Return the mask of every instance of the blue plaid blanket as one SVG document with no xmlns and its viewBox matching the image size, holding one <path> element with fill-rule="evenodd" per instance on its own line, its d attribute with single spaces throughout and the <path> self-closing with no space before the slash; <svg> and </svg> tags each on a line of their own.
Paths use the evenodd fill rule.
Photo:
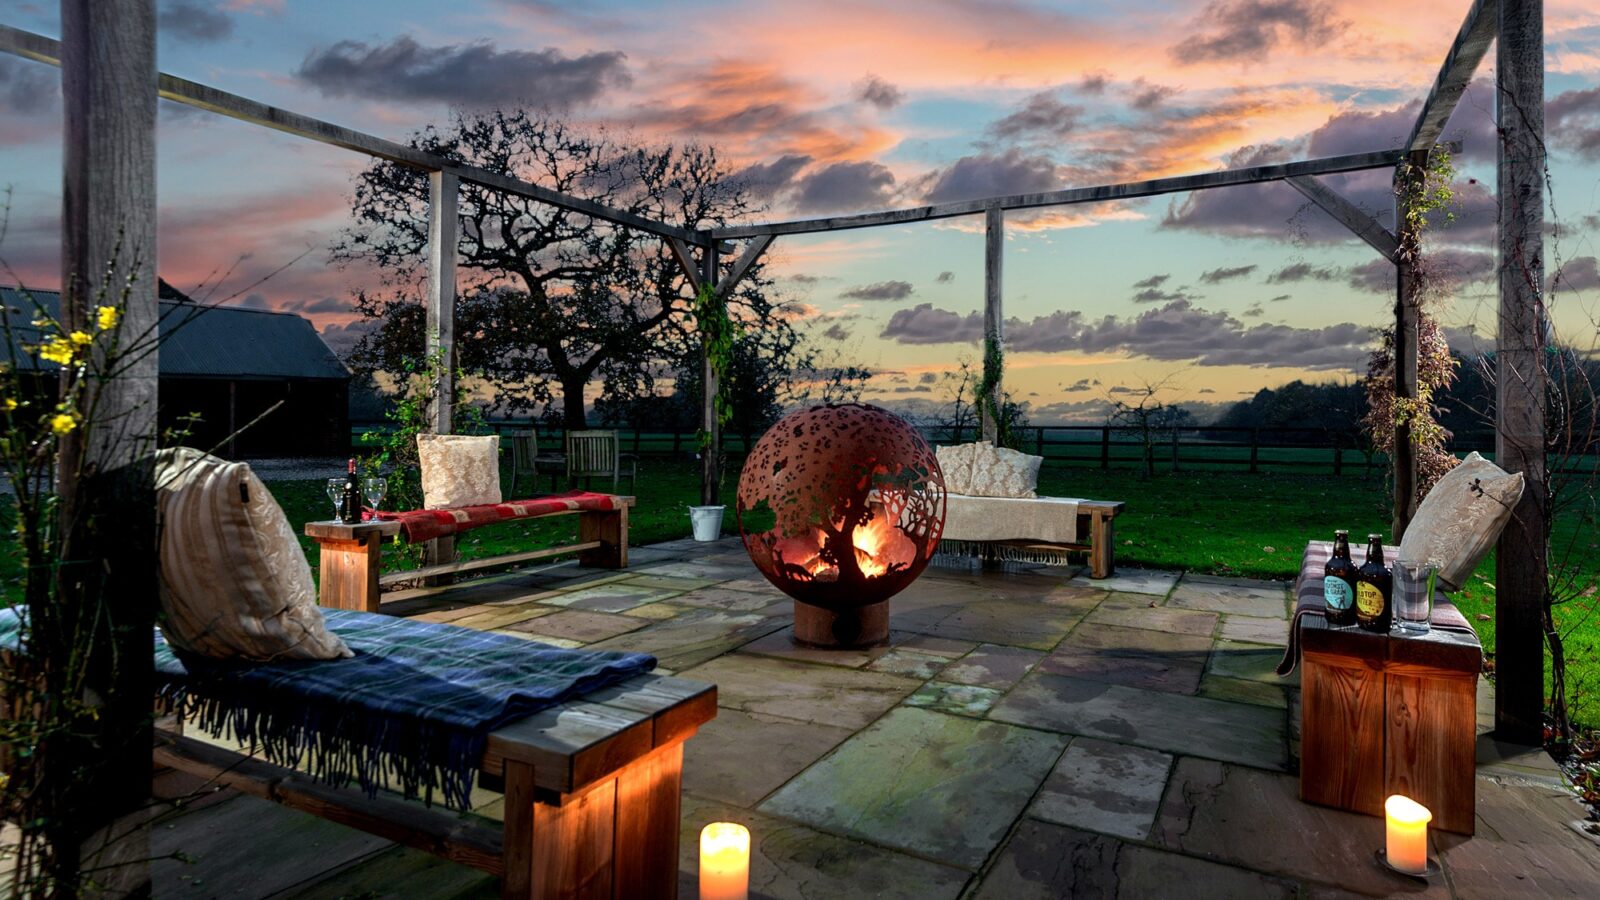
<svg viewBox="0 0 1600 900">
<path fill-rule="evenodd" d="M 180 660 L 157 631 L 154 650 L 158 692 L 204 731 L 230 732 L 274 763 L 301 768 L 324 782 L 338 786 L 358 785 L 371 795 L 385 785 L 430 802 L 436 789 L 451 808 L 468 809 L 473 779 L 490 733 L 502 725 L 655 668 L 655 658 L 644 654 L 563 649 L 500 634 L 357 611 L 323 609 L 327 624 L 356 654 L 348 659 L 240 665 L 201 660 Z M 15 650 L 22 639 L 23 621 L 15 609 L 0 610 L 0 646 Z"/>
</svg>

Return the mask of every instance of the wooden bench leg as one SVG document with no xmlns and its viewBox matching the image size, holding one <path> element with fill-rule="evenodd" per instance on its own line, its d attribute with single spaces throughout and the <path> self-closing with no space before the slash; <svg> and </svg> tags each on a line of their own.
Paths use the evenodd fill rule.
<svg viewBox="0 0 1600 900">
<path fill-rule="evenodd" d="M 379 607 L 379 574 L 382 536 L 378 534 L 366 534 L 350 540 L 326 538 L 316 538 L 319 545 L 319 567 L 320 575 L 319 602 L 323 607 L 377 612 Z"/>
<path fill-rule="evenodd" d="M 1091 578 L 1098 579 L 1110 577 L 1114 572 L 1114 549 L 1115 541 L 1113 517 L 1097 513 L 1091 516 L 1091 547 L 1089 552 L 1091 572 Z"/>
<path fill-rule="evenodd" d="M 579 542 L 602 541 L 602 547 L 579 552 L 580 565 L 605 568 L 627 568 L 628 524 L 628 507 L 623 506 L 614 510 L 596 511 L 586 511 L 579 514 Z"/>
<path fill-rule="evenodd" d="M 614 776 L 571 794 L 537 793 L 533 786 L 533 768 L 508 759 L 505 764 L 504 875 L 501 895 L 508 900 L 551 900 L 555 898 L 638 898 L 642 900 L 672 900 L 676 897 L 679 847 L 682 741 L 658 749 L 619 770 Z"/>
</svg>

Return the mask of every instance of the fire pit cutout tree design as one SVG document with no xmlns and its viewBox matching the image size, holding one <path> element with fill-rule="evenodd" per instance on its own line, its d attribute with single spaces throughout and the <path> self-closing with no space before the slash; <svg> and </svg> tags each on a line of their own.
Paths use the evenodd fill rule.
<svg viewBox="0 0 1600 900">
<path fill-rule="evenodd" d="M 736 516 L 746 549 L 763 576 L 795 600 L 795 637 L 802 642 L 827 646 L 866 646 L 884 641 L 888 632 L 888 600 L 918 578 L 936 550 L 945 517 L 945 487 L 933 450 L 915 429 L 892 413 L 863 403 L 812 407 L 784 417 L 759 440 L 745 462 L 738 487 Z"/>
</svg>

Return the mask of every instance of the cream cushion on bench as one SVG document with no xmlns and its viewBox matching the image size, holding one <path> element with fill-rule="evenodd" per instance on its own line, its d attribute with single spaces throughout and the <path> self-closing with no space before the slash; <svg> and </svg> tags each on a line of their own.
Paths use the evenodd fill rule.
<svg viewBox="0 0 1600 900">
<path fill-rule="evenodd" d="M 427 509 L 445 509 L 469 506 L 499 504 L 502 498 L 499 481 L 498 436 L 477 436 L 418 434 L 417 441 L 424 505 Z"/>
<path fill-rule="evenodd" d="M 1511 475 L 1473 451 L 1440 479 L 1421 503 L 1401 542 L 1398 559 L 1412 561 L 1430 561 L 1439 564 L 1439 580 L 1448 590 L 1458 590 L 1492 547 L 1506 524 L 1523 491 L 1522 473 Z"/>
<path fill-rule="evenodd" d="M 163 450 L 157 455 L 156 482 L 160 527 L 159 560 L 163 632 L 173 647 L 201 657 L 261 661 L 296 659 L 335 659 L 352 655 L 341 639 L 326 628 L 309 565 L 283 510 L 247 464 L 228 462 L 189 447 Z"/>
</svg>

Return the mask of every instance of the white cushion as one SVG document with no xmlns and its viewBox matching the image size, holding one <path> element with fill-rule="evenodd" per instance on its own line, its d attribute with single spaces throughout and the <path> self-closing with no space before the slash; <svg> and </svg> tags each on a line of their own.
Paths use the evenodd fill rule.
<svg viewBox="0 0 1600 900">
<path fill-rule="evenodd" d="M 1449 590 L 1458 590 L 1497 541 L 1523 491 L 1523 475 L 1509 474 L 1474 451 L 1441 478 L 1424 499 L 1403 537 L 1397 556 L 1401 560 L 1436 563 L 1439 567 L 1439 581 Z"/>
<path fill-rule="evenodd" d="M 173 448 L 157 454 L 156 485 L 161 528 L 159 546 L 161 627 L 172 647 L 202 657 L 264 661 L 284 659 L 333 659 L 352 655 L 342 640 L 324 625 L 309 564 L 282 509 L 247 464 L 228 462 L 190 448 Z"/>
<path fill-rule="evenodd" d="M 475 436 L 419 434 L 417 438 L 424 505 L 428 510 L 501 503 L 497 436 Z"/>
<path fill-rule="evenodd" d="M 946 492 L 967 495 L 971 478 L 974 454 L 980 445 L 970 444 L 936 447 L 936 458 L 943 476 Z"/>
<path fill-rule="evenodd" d="M 1035 499 L 1038 474 L 1043 458 L 980 442 L 974 455 L 971 476 L 966 493 L 975 496 L 1003 498 Z"/>
</svg>

